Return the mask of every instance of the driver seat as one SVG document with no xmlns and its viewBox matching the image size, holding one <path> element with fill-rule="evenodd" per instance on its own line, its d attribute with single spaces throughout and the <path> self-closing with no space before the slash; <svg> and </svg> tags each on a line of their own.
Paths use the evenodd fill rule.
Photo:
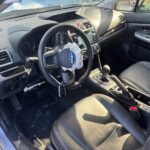
<svg viewBox="0 0 150 150">
<path fill-rule="evenodd" d="M 58 150 L 115 150 L 133 150 L 140 147 L 146 141 L 146 136 L 143 130 L 138 125 L 131 116 L 126 109 L 113 99 L 109 97 L 102 95 L 93 95 L 80 101 L 73 106 L 66 112 L 54 123 L 51 134 L 51 140 L 54 147 Z"/>
</svg>

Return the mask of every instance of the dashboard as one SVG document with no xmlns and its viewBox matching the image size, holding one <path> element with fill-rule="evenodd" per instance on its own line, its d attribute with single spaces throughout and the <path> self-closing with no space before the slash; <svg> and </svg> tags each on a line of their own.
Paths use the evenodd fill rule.
<svg viewBox="0 0 150 150">
<path fill-rule="evenodd" d="M 20 56 L 24 61 L 29 57 L 37 57 L 38 49 L 39 44 L 41 39 L 44 34 L 48 29 L 41 29 L 37 30 L 28 34 L 20 41 L 18 51 Z M 71 21 L 70 24 L 78 28 L 83 32 L 84 32 L 90 43 L 92 47 L 95 54 L 99 52 L 100 51 L 98 42 L 97 37 L 97 35 L 94 27 L 88 20 L 84 19 L 75 19 Z M 84 59 L 87 59 L 87 53 L 88 53 L 84 42 L 80 36 L 74 33 L 71 33 L 71 37 L 75 43 L 77 43 L 80 48 L 82 49 L 82 53 L 84 57 Z M 56 46 L 55 36 L 53 34 L 48 41 L 46 46 L 48 47 L 52 47 Z M 57 34 L 63 35 L 62 39 L 65 45 L 66 42 L 67 44 L 66 38 L 67 40 L 65 30 L 63 34 L 62 31 L 57 31 Z M 66 23 L 67 25 L 67 22 Z"/>
<path fill-rule="evenodd" d="M 29 80 L 33 81 L 32 86 L 40 81 L 39 77 L 39 73 L 36 65 L 33 64 L 27 65 L 25 60 L 29 57 L 37 57 L 38 49 L 39 44 L 42 37 L 46 31 L 55 25 L 62 23 L 73 25 L 79 29 L 84 32 L 90 43 L 95 55 L 101 52 L 100 45 L 101 41 L 107 41 L 107 37 L 108 39 L 117 33 L 122 32 L 126 29 L 126 21 L 124 16 L 122 13 L 112 10 L 95 7 L 81 7 L 77 8 L 72 8 L 41 13 L 23 17 L 6 20 L 2 20 L 0 24 L 0 99 L 4 99 L 19 92 L 29 85 Z M 82 50 L 83 57 L 85 61 L 87 58 L 87 50 L 83 41 L 80 36 L 75 34 L 71 34 L 73 39 L 79 46 Z M 48 47 L 53 47 L 55 44 L 55 37 L 56 36 L 52 35 L 49 40 L 47 44 Z M 64 39 L 65 42 L 65 36 Z"/>
</svg>

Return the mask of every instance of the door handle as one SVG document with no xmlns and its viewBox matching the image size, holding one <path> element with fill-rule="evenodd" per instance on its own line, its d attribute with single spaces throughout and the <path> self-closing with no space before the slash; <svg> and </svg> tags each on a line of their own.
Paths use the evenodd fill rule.
<svg viewBox="0 0 150 150">
<path fill-rule="evenodd" d="M 140 40 L 149 44 L 150 44 L 150 30 L 139 30 L 141 31 L 136 31 L 134 35 L 134 37 Z"/>
</svg>

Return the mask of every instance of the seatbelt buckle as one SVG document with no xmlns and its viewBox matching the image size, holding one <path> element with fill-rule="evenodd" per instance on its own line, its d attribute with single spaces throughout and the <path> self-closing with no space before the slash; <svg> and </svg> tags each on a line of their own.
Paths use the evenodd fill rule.
<svg viewBox="0 0 150 150">
<path fill-rule="evenodd" d="M 139 120 L 140 120 L 141 116 L 139 109 L 137 106 L 131 106 L 130 105 L 129 110 L 131 114 L 134 118 L 134 119 Z"/>
</svg>

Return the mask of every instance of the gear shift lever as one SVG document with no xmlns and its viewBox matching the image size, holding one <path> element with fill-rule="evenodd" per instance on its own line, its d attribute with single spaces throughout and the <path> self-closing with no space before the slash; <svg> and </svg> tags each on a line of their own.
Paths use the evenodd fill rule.
<svg viewBox="0 0 150 150">
<path fill-rule="evenodd" d="M 110 73 L 110 67 L 108 65 L 104 65 L 103 68 L 103 77 L 107 77 Z"/>
<path fill-rule="evenodd" d="M 103 68 L 101 62 L 99 55 L 97 57 L 98 61 L 99 69 L 102 75 L 102 81 L 107 82 L 109 81 L 107 78 L 110 73 L 110 67 L 108 65 L 104 65 Z"/>
<path fill-rule="evenodd" d="M 103 73 L 103 70 L 101 62 L 100 57 L 101 56 L 97 55 L 98 63 L 98 67 L 101 73 Z"/>
<path fill-rule="evenodd" d="M 102 69 L 102 81 L 105 82 L 109 82 L 109 78 L 108 80 L 110 73 L 110 67 L 108 65 L 104 65 Z"/>
</svg>

